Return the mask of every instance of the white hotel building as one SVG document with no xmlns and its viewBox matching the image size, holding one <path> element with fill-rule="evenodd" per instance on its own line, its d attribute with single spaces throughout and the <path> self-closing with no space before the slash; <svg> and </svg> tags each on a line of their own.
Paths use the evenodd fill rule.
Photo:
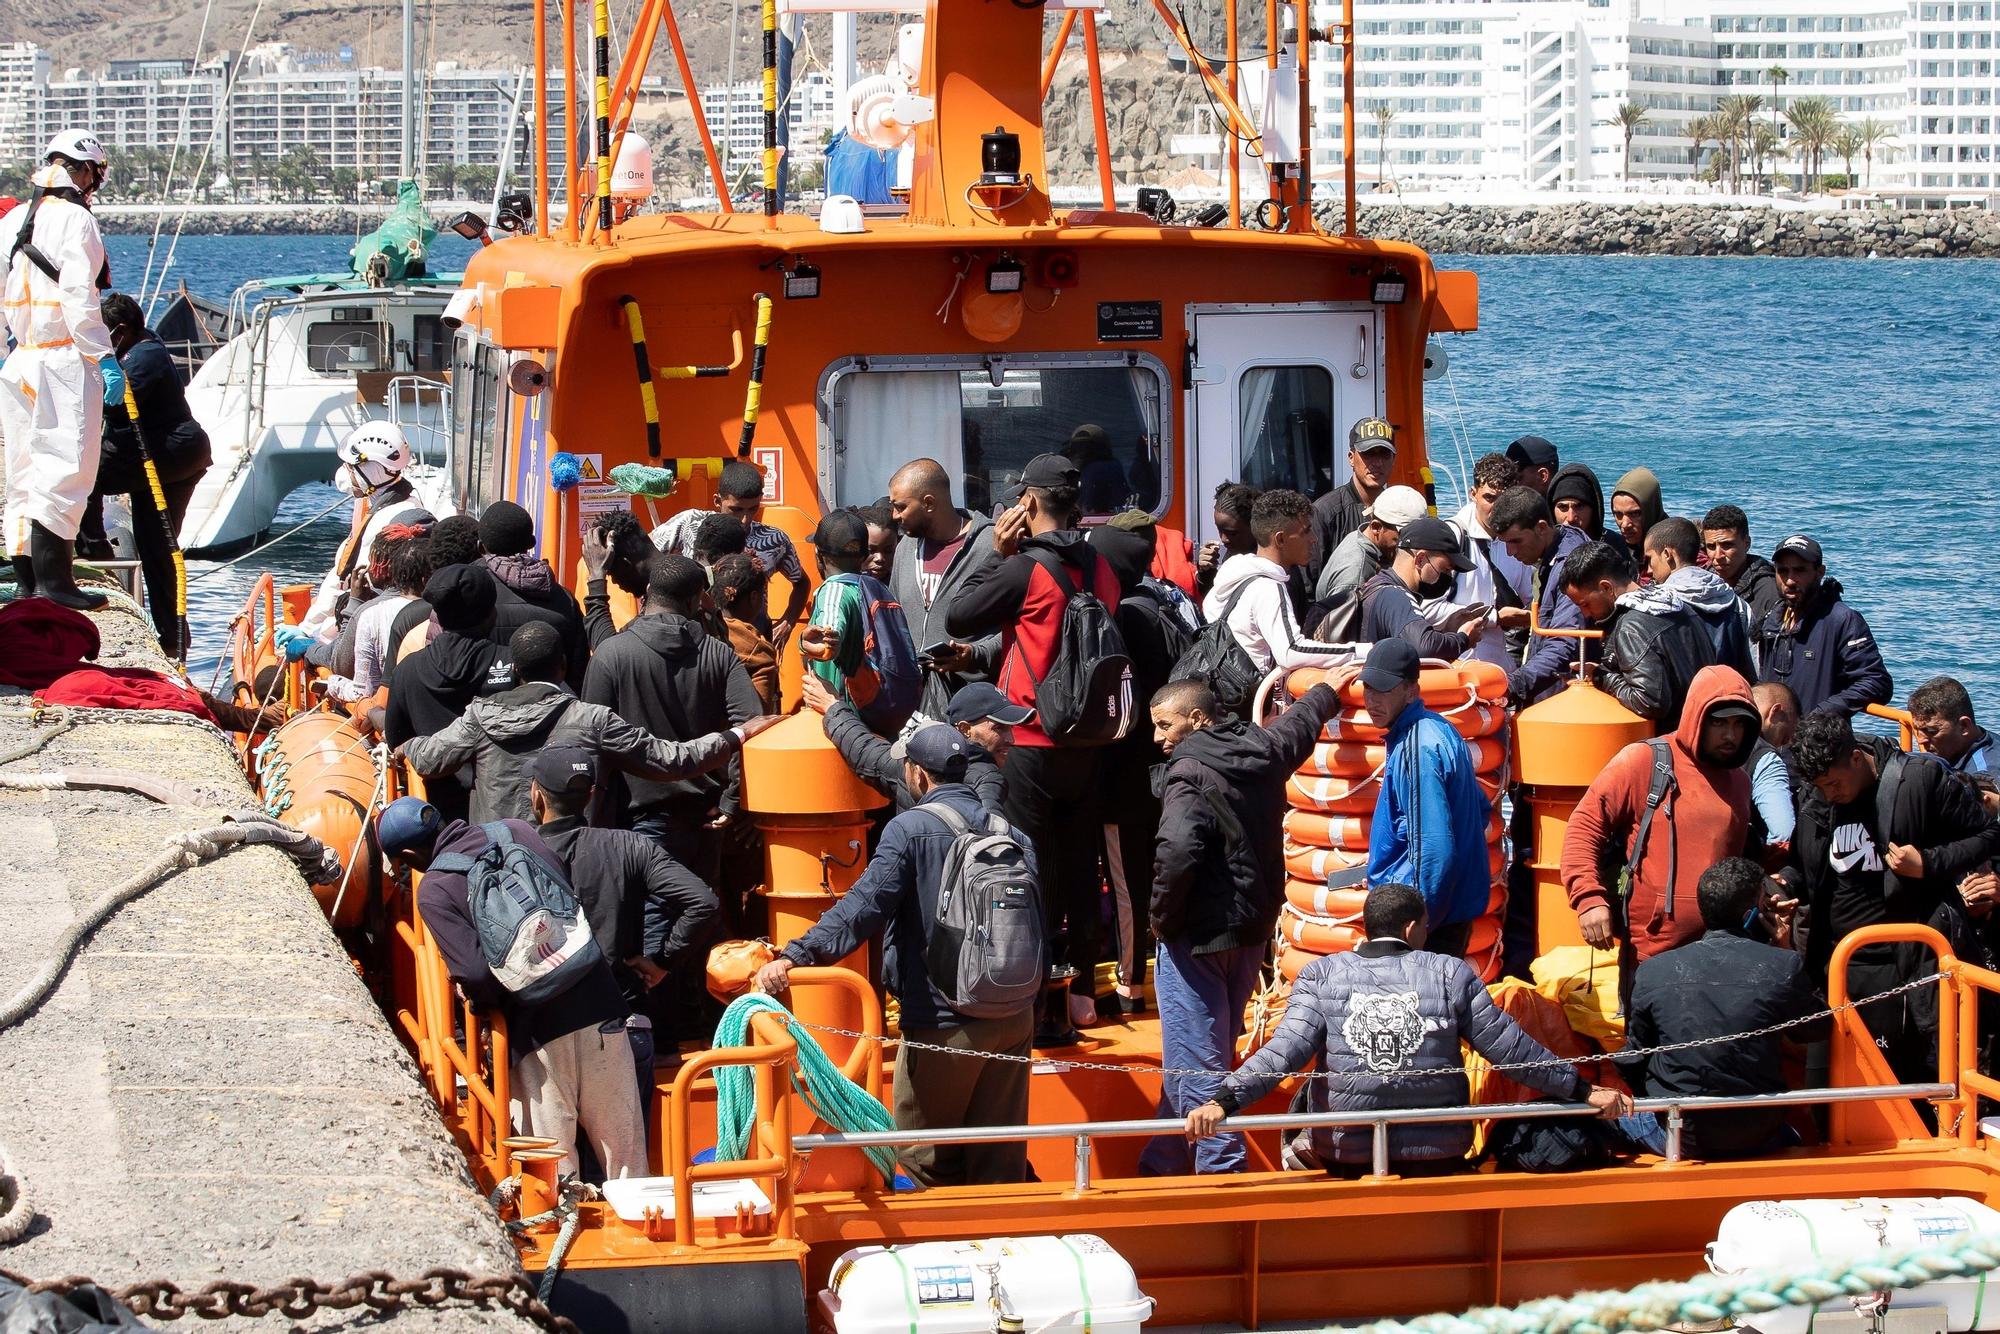
<svg viewBox="0 0 2000 1334">
<path fill-rule="evenodd" d="M 1999 0 L 1585 0 L 1359 0 L 1356 9 L 1358 57 L 1357 171 L 1371 185 L 1379 171 L 1407 190 L 1431 188 L 1556 191 L 1616 190 L 1624 176 L 1624 135 L 1611 121 L 1622 103 L 1635 102 L 1649 112 L 1632 139 L 1631 176 L 1653 183 L 1690 182 L 1715 144 L 1695 145 L 1687 126 L 1732 93 L 1760 95 L 1770 115 L 1774 91 L 1767 71 L 1781 65 L 1790 76 L 1775 92 L 1780 109 L 1803 95 L 1825 96 L 1849 122 L 1872 117 L 1896 126 L 1897 142 L 1874 160 L 1873 188 L 1934 204 L 1953 199 L 1993 203 L 2000 180 Z M 1341 96 L 1339 62 L 1320 46 L 1313 64 L 1316 174 L 1339 171 Z M 1213 118 L 1204 108 L 1195 134 L 1180 136 L 1173 147 L 1219 168 Z M 1378 107 L 1392 110 L 1385 142 L 1378 145 Z M 1338 8 L 1320 4 L 1314 22 L 1337 22 Z M 1259 94 L 1253 85 L 1245 99 L 1254 112 Z M 1261 67 L 1244 67 L 1254 86 Z"/>
</svg>

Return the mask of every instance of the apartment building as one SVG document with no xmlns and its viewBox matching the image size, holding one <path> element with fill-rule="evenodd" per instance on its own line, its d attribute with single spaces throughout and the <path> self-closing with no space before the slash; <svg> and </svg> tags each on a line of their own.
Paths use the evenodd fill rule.
<svg viewBox="0 0 2000 1334">
<path fill-rule="evenodd" d="M 764 113 L 761 81 L 751 80 L 729 85 L 716 85 L 701 89 L 702 108 L 727 176 L 734 182 L 760 170 L 764 143 Z M 788 133 L 786 161 L 793 172 L 814 168 L 823 161 L 825 144 L 841 118 L 836 116 L 834 82 L 829 73 L 814 71 L 794 80 L 783 113 Z"/>
<path fill-rule="evenodd" d="M 1991 198 L 2000 184 L 2000 80 L 1995 63 L 2000 56 L 2000 5 L 1993 0 L 1914 0 L 1908 7 L 1909 39 L 1906 73 L 1910 104 L 1902 142 L 1914 184 L 1920 191 Z"/>
</svg>

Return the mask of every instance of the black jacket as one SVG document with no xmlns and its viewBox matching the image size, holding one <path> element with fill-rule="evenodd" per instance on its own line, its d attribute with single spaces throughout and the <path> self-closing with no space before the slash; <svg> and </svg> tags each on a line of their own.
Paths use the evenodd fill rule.
<svg viewBox="0 0 2000 1334">
<path fill-rule="evenodd" d="M 823 717 L 823 730 L 858 779 L 893 799 L 896 814 L 907 810 L 916 803 L 903 781 L 901 761 L 892 755 L 892 743 L 873 732 L 847 700 L 836 700 Z M 963 782 L 973 792 L 983 810 L 1004 814 L 1006 789 L 1003 771 L 984 748 L 974 745 L 969 748 L 967 772 Z"/>
<path fill-rule="evenodd" d="M 507 1018 L 510 1049 L 516 1059 L 557 1038 L 610 1021 L 622 1020 L 629 1011 L 608 962 L 601 962 L 567 990 L 535 1005 L 523 1004 L 499 982 L 486 963 L 470 909 L 465 874 L 435 871 L 422 875 L 416 902 L 425 925 L 435 938 L 450 976 L 475 1006 L 499 1009 Z M 441 828 L 433 854 L 458 853 L 474 858 L 491 844 L 483 828 L 452 819 Z M 529 851 L 542 856 L 551 866 L 561 867 L 562 859 L 523 821 L 506 821 L 515 840 Z"/>
<path fill-rule="evenodd" d="M 596 649 L 584 681 L 583 700 L 610 707 L 631 723 L 667 740 L 686 741 L 744 723 L 761 714 L 761 704 L 747 672 L 726 641 L 709 638 L 698 623 L 673 613 L 648 613 L 637 617 Z M 620 777 L 610 799 L 628 813 L 668 811 L 693 815 L 735 811 L 741 770 L 735 763 L 726 769 L 666 782 Z"/>
<path fill-rule="evenodd" d="M 1304 571 L 1306 587 L 1316 587 L 1321 570 L 1343 539 L 1361 526 L 1365 504 L 1350 480 L 1314 500 L 1311 510 L 1311 529 L 1314 540 Z"/>
<path fill-rule="evenodd" d="M 539 835 L 561 860 L 603 952 L 612 960 L 629 997 L 643 991 L 623 967 L 624 960 L 642 955 L 669 972 L 697 957 L 699 948 L 711 942 L 721 917 L 716 893 L 648 837 L 630 831 L 589 827 L 582 817 L 565 817 L 540 825 Z"/>
<path fill-rule="evenodd" d="M 476 698 L 500 693 L 514 685 L 512 666 L 503 647 L 443 630 L 423 650 L 396 664 L 389 677 L 389 695 L 383 722 L 384 741 L 391 747 L 444 730 L 458 719 Z M 426 796 L 448 818 L 465 819 L 469 815 L 474 776 L 469 765 L 455 774 L 441 773 L 427 779 Z"/>
<path fill-rule="evenodd" d="M 1752 627 L 1761 626 L 1766 617 L 1781 604 L 1782 599 L 1776 580 L 1774 567 L 1770 561 L 1756 554 L 1751 554 L 1731 586 L 1749 607 Z"/>
<path fill-rule="evenodd" d="M 505 647 L 516 629 L 532 621 L 544 622 L 556 629 L 562 640 L 567 672 L 566 681 L 573 688 L 582 682 L 587 670 L 591 646 L 581 611 L 573 595 L 560 586 L 546 561 L 532 556 L 500 557 L 486 555 L 480 559 L 499 584 L 492 640 Z"/>
<path fill-rule="evenodd" d="M 1875 803 L 1881 841 L 1916 847 L 1924 857 L 1924 877 L 1906 881 L 1884 867 L 1881 876 L 1889 921 L 1928 924 L 1942 906 L 1960 906 L 1956 885 L 1964 875 L 2000 855 L 2000 824 L 1987 814 L 1975 792 L 1932 755 L 1904 753 L 1887 738 L 1864 737 L 1857 739 L 1873 752 L 1878 770 L 1878 782 L 1862 800 Z M 1802 785 L 1789 863 L 1779 874 L 1805 907 L 1804 948 L 1815 977 L 1823 977 L 1835 943 L 1831 926 L 1834 878 L 1829 860 L 1835 810 L 1811 784 Z M 1885 820 L 1882 811 L 1884 786 L 1890 790 Z"/>
<path fill-rule="evenodd" d="M 1705 625 L 1690 612 L 1662 614 L 1616 605 L 1601 642 L 1602 666 L 1597 683 L 1635 713 L 1654 722 L 1661 732 L 1671 732 L 1677 725 L 1693 678 L 1699 670 L 1716 662 L 1715 645 Z"/>
<path fill-rule="evenodd" d="M 1261 729 L 1235 717 L 1186 736 L 1159 771 L 1162 802 L 1150 912 L 1154 932 L 1161 941 L 1188 941 L 1196 955 L 1263 943 L 1271 937 L 1285 890 L 1281 820 L 1286 810 L 1285 788 L 1292 773 L 1310 755 L 1328 718 L 1338 712 L 1339 700 L 1329 685 L 1315 686 L 1282 715 Z"/>
<path fill-rule="evenodd" d="M 1781 602 L 1759 621 L 1757 631 L 1760 681 L 1785 683 L 1797 694 L 1801 716 L 1823 710 L 1853 714 L 1869 704 L 1887 704 L 1894 686 L 1871 631 L 1861 614 L 1841 599 L 1842 588 L 1836 579 L 1827 578 L 1815 589 L 1796 624 L 1787 625 L 1787 606 Z"/>
<path fill-rule="evenodd" d="M 1368 643 L 1395 637 L 1407 638 L 1424 657 L 1452 661 L 1466 654 L 1471 646 L 1462 632 L 1441 629 L 1427 621 L 1419 612 L 1414 595 L 1393 569 L 1385 569 L 1368 580 L 1357 593 L 1364 607 L 1358 641 Z"/>
<path fill-rule="evenodd" d="M 210 466 L 212 455 L 209 437 L 191 412 L 173 358 L 157 335 L 149 330 L 118 359 L 140 413 L 137 435 L 122 403 L 106 405 L 103 418 L 103 452 L 100 465 L 100 489 L 120 494 L 119 482 L 131 483 L 143 480 L 143 464 L 136 444 L 141 437 L 154 461 L 162 484 L 197 478 Z"/>
<path fill-rule="evenodd" d="M 1798 953 L 1713 928 L 1697 939 L 1640 963 L 1631 999 L 1627 1043 L 1636 1049 L 1744 1033 L 1815 1013 L 1824 1005 L 1808 978 L 1806 962 Z M 1742 1096 L 1786 1091 L 1781 1036 L 1773 1034 L 1618 1063 L 1635 1092 L 1645 1096 Z M 1768 1143 L 1785 1120 L 1781 1110 L 1690 1113 L 1687 1123 L 1687 1149 L 1697 1157 L 1722 1158 L 1755 1152 Z M 1790 1030 L 1784 1035 L 1799 1043 L 1822 1033 L 1824 1020 Z"/>
</svg>

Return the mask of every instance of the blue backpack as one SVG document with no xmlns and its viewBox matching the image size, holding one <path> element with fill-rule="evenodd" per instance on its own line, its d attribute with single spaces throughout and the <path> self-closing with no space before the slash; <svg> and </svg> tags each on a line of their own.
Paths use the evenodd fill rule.
<svg viewBox="0 0 2000 1334">
<path fill-rule="evenodd" d="M 603 959 L 602 949 L 594 938 L 584 911 L 562 871 L 516 840 L 504 821 L 480 825 L 490 845 L 475 856 L 444 854 L 434 858 L 430 868 L 433 872 L 461 873 L 466 877 L 468 902 L 483 956 L 498 981 L 524 1003 L 538 1003 L 568 990 Z"/>
<path fill-rule="evenodd" d="M 864 656 L 875 680 L 851 676 L 847 682 L 849 699 L 863 720 L 879 735 L 894 736 L 917 708 L 923 693 L 923 674 L 903 610 L 879 579 L 864 573 L 834 575 L 827 583 L 851 585 L 860 592 L 866 625 Z"/>
</svg>

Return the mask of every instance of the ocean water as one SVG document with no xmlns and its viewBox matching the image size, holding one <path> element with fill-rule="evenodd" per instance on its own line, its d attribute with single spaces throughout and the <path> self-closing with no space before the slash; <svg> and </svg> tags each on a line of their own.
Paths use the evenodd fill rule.
<svg viewBox="0 0 2000 1334">
<path fill-rule="evenodd" d="M 1556 441 L 1565 460 L 1590 464 L 1609 490 L 1623 470 L 1645 464 L 1660 476 L 1669 512 L 1698 519 L 1714 503 L 1735 502 L 1750 515 L 1756 547 L 1767 554 L 1788 532 L 1809 532 L 1823 543 L 1829 568 L 1881 640 L 1900 699 L 1931 674 L 1954 673 L 2000 718 L 2000 657 L 1990 647 L 2000 620 L 2000 333 L 2000 262 L 1562 257 L 1439 258 L 1441 266 L 1473 268 L 1481 278 L 1481 330 L 1444 339 L 1450 373 L 1429 387 L 1432 458 L 1458 476 L 1460 448 L 1473 457 L 1530 430 Z M 190 237 L 181 239 L 171 274 L 217 299 L 251 276 L 342 267 L 350 240 L 330 237 Z M 267 567 L 286 579 L 317 575 L 346 528 L 339 512 L 268 552 L 193 584 L 197 659 L 210 663 L 256 572 Z M 110 237 L 114 274 L 132 285 L 147 263 L 147 237 Z M 279 532 L 339 498 L 327 487 L 297 492 L 280 514 Z M 439 245 L 439 264 L 454 268 L 471 248 L 448 236 Z"/>
</svg>

